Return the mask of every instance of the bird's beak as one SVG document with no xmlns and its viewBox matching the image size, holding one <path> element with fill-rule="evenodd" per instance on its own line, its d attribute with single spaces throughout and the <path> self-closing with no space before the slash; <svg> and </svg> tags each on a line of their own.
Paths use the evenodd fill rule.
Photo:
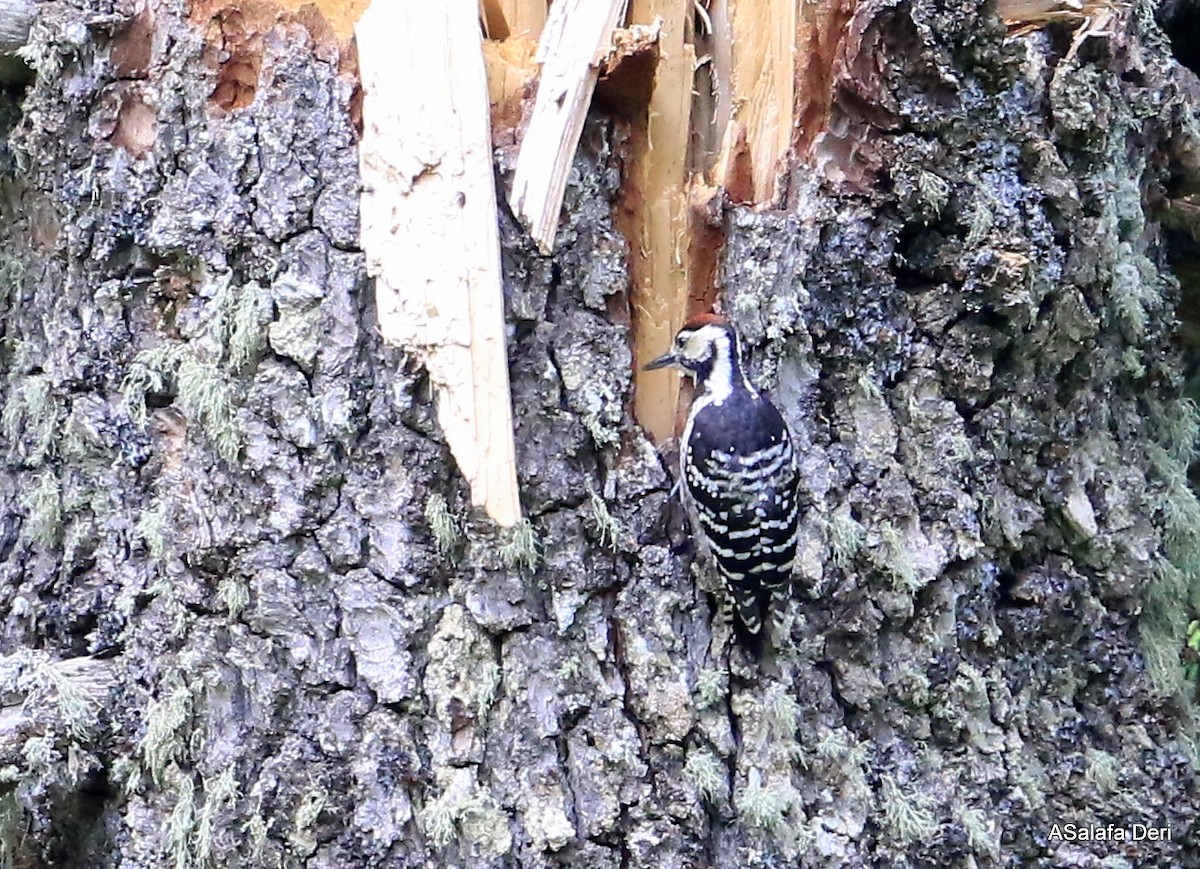
<svg viewBox="0 0 1200 869">
<path fill-rule="evenodd" d="M 669 352 L 656 358 L 643 366 L 643 371 L 648 371 L 655 370 L 679 364 L 678 358 L 672 353 Z"/>
</svg>

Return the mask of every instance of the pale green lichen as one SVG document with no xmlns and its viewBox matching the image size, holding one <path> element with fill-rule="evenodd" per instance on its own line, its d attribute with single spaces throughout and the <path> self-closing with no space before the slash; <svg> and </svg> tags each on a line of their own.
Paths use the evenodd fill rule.
<svg viewBox="0 0 1200 869">
<path fill-rule="evenodd" d="M 76 419 L 68 419 L 61 439 L 60 446 L 61 455 L 71 464 L 83 467 L 93 467 L 100 469 L 95 460 L 101 453 L 93 447 L 86 436 L 83 429 Z"/>
<path fill-rule="evenodd" d="M 184 345 L 142 351 L 136 356 L 122 384 L 125 408 L 131 419 L 140 427 L 145 427 L 147 420 L 146 396 L 151 393 L 161 393 L 173 384 L 178 403 L 185 414 L 199 425 L 220 456 L 227 461 L 235 461 L 240 449 L 240 434 L 236 425 L 232 386 L 228 378 L 218 365 L 200 359 Z"/>
<path fill-rule="evenodd" d="M 838 567 L 845 569 L 850 565 L 862 546 L 865 536 L 864 528 L 851 514 L 848 510 L 834 512 L 827 521 L 830 549 L 833 563 Z"/>
<path fill-rule="evenodd" d="M 920 192 L 922 200 L 927 203 L 935 216 L 940 216 L 948 203 L 951 191 L 951 186 L 947 181 L 937 174 L 924 170 L 919 170 L 917 178 L 917 187 Z"/>
<path fill-rule="evenodd" d="M 192 617 L 180 596 L 175 584 L 163 573 L 156 580 L 147 591 L 165 611 L 170 625 L 170 636 L 174 638 L 182 638 Z"/>
<path fill-rule="evenodd" d="M 135 358 L 122 382 L 123 403 L 127 414 L 139 428 L 145 428 L 147 421 L 146 395 L 153 393 L 162 393 L 174 375 L 186 350 L 183 346 L 170 346 L 141 351 Z"/>
<path fill-rule="evenodd" d="M 1191 567 L 1191 561 L 1195 556 L 1196 537 L 1200 527 L 1200 503 L 1184 480 L 1172 480 L 1164 493 L 1162 502 L 1166 537 L 1171 550 L 1172 558 L 1183 568 Z"/>
<path fill-rule="evenodd" d="M 315 852 L 318 845 L 314 830 L 316 823 L 328 800 L 328 793 L 319 786 L 312 786 L 304 793 L 295 811 L 293 818 L 292 830 L 287 839 L 299 855 L 308 856 Z"/>
<path fill-rule="evenodd" d="M 236 425 L 231 387 L 226 377 L 215 364 L 203 361 L 190 354 L 184 354 L 177 371 L 177 398 L 182 408 L 190 418 L 197 420 L 220 456 L 230 462 L 235 461 L 240 450 L 240 435 Z"/>
<path fill-rule="evenodd" d="M 571 682 L 578 678 L 582 670 L 582 661 L 578 655 L 572 654 L 565 658 L 556 671 L 556 675 L 559 680 L 563 682 Z"/>
<path fill-rule="evenodd" d="M 110 781 L 118 787 L 119 792 L 126 799 L 132 799 L 138 791 L 141 785 L 142 768 L 140 762 L 134 757 L 119 757 L 113 763 L 110 773 Z"/>
<path fill-rule="evenodd" d="M 876 372 L 873 367 L 868 367 L 861 371 L 858 376 L 856 382 L 858 392 L 864 397 L 871 401 L 877 401 L 882 399 L 883 393 L 878 381 Z"/>
<path fill-rule="evenodd" d="M 74 741 L 67 743 L 66 752 L 66 762 L 64 766 L 66 773 L 64 780 L 72 788 L 76 787 L 82 783 L 86 774 L 96 770 L 100 764 L 95 756 Z"/>
<path fill-rule="evenodd" d="M 830 728 L 822 730 L 815 746 L 816 757 L 824 761 L 840 761 L 844 759 L 849 749 L 850 745 L 848 738 L 848 732 L 843 728 Z"/>
<path fill-rule="evenodd" d="M 748 826 L 756 827 L 777 835 L 784 834 L 788 828 L 787 818 L 792 809 L 799 804 L 799 794 L 791 784 L 778 782 L 765 785 L 761 783 L 761 775 L 757 769 L 751 769 L 746 787 L 739 794 L 736 801 L 739 816 Z"/>
<path fill-rule="evenodd" d="M 56 661 L 39 654 L 31 662 L 22 684 L 28 691 L 25 704 L 32 709 L 49 703 L 56 707 L 73 740 L 84 743 L 93 736 L 101 710 L 111 684 L 108 665 L 89 657 Z"/>
<path fill-rule="evenodd" d="M 195 786 L 191 777 L 172 764 L 169 771 L 169 790 L 175 801 L 165 825 L 165 846 L 171 862 L 175 869 L 189 869 L 192 865 L 192 854 L 191 843 L 194 832 L 195 814 Z"/>
<path fill-rule="evenodd" d="M 1191 647 L 1192 634 L 1189 627 L 1200 611 L 1200 503 L 1188 480 L 1189 466 L 1196 456 L 1197 440 L 1200 435 L 1200 408 L 1191 400 L 1183 399 L 1168 409 L 1159 409 L 1154 415 L 1160 434 L 1160 444 L 1147 448 L 1149 464 L 1164 486 L 1159 500 L 1165 555 L 1158 562 L 1155 578 L 1145 587 L 1139 628 L 1147 670 L 1156 688 L 1164 693 L 1194 702 L 1200 673 L 1197 650 Z M 1182 737 L 1189 742 L 1195 739 L 1194 723 Z"/>
<path fill-rule="evenodd" d="M 54 472 L 46 471 L 39 475 L 34 485 L 21 496 L 21 504 L 27 512 L 26 519 L 26 528 L 29 540 L 36 545 L 48 548 L 56 546 L 60 542 L 63 525 L 63 508 L 60 482 Z"/>
<path fill-rule="evenodd" d="M 498 663 L 490 661 L 485 663 L 480 667 L 475 688 L 475 711 L 477 716 L 482 718 L 491 707 L 497 696 L 502 679 L 502 671 Z"/>
<path fill-rule="evenodd" d="M 146 730 L 140 744 L 140 749 L 152 780 L 156 786 L 163 787 L 167 780 L 168 769 L 184 756 L 188 745 L 189 724 L 192 716 L 193 694 L 185 685 L 178 684 L 160 699 L 150 701 L 145 714 Z"/>
<path fill-rule="evenodd" d="M 1196 584 L 1185 571 L 1166 559 L 1159 559 L 1157 566 L 1156 577 L 1147 585 L 1143 595 L 1142 617 L 1139 621 L 1139 630 L 1148 673 L 1157 689 L 1168 694 L 1188 697 L 1195 688 L 1195 682 L 1189 680 L 1186 666 L 1181 656 L 1187 645 L 1187 627 L 1190 622 L 1189 614 L 1196 609 Z"/>
<path fill-rule="evenodd" d="M 443 848 L 454 839 L 456 832 L 456 822 L 460 809 L 445 794 L 443 796 L 433 801 L 421 812 L 420 817 L 425 834 L 437 848 Z"/>
<path fill-rule="evenodd" d="M 1189 463 L 1196 457 L 1197 443 L 1200 438 L 1200 408 L 1195 401 L 1186 398 L 1180 400 L 1172 410 L 1162 421 L 1163 448 L 1179 462 Z"/>
<path fill-rule="evenodd" d="M 511 851 L 512 839 L 507 815 L 494 805 L 494 801 L 486 791 L 453 787 L 426 805 L 417 817 L 426 836 L 436 848 L 444 848 L 460 834 L 467 841 L 480 847 L 488 855 L 499 856 Z"/>
<path fill-rule="evenodd" d="M 699 674 L 697 679 L 696 690 L 700 708 L 710 708 L 716 706 L 725 697 L 725 676 L 721 671 L 714 669 L 703 669 Z"/>
<path fill-rule="evenodd" d="M 9 392 L 3 411 L 0 415 L 0 426 L 5 440 L 10 446 L 10 455 L 21 458 L 35 467 L 43 464 L 52 454 L 61 428 L 59 406 L 53 395 L 49 378 L 43 374 L 10 379 Z"/>
<path fill-rule="evenodd" d="M 589 408 L 585 409 L 580 416 L 580 420 L 598 448 L 602 448 L 619 443 L 619 433 L 604 417 L 602 408 Z"/>
<path fill-rule="evenodd" d="M 68 57 L 75 51 L 76 47 L 64 41 L 61 32 L 49 22 L 37 17 L 33 22 L 28 36 L 24 44 L 14 52 L 22 60 L 43 80 L 58 80 Z"/>
<path fill-rule="evenodd" d="M 223 809 L 232 807 L 238 798 L 240 790 L 233 767 L 228 765 L 222 772 L 213 779 L 204 778 L 204 802 L 198 815 L 192 840 L 195 863 L 201 867 L 211 866 L 217 830 L 216 824 L 218 813 Z"/>
<path fill-rule="evenodd" d="M 528 519 L 522 519 L 510 528 L 504 530 L 499 551 L 500 556 L 505 565 L 513 569 L 520 569 L 531 572 L 536 568 L 540 558 L 538 540 L 532 525 Z"/>
<path fill-rule="evenodd" d="M 891 577 L 894 589 L 900 591 L 914 592 L 920 589 L 923 584 L 919 575 L 913 555 L 906 539 L 900 530 L 889 523 L 885 523 L 880 529 L 881 544 L 877 556 L 877 565 Z"/>
<path fill-rule="evenodd" d="M 226 577 L 219 582 L 217 592 L 218 599 L 225 608 L 231 620 L 236 620 L 251 602 L 249 584 L 242 577 Z"/>
<path fill-rule="evenodd" d="M 943 441 L 945 448 L 944 456 L 946 463 L 957 464 L 971 460 L 974 455 L 974 448 L 969 438 L 961 431 L 954 431 Z"/>
<path fill-rule="evenodd" d="M 625 532 L 621 524 L 611 513 L 605 501 L 597 492 L 589 488 L 589 501 L 598 541 L 603 548 L 616 549 L 618 543 Z"/>
<path fill-rule="evenodd" d="M 1085 780 L 1097 787 L 1101 792 L 1108 794 L 1116 791 L 1119 783 L 1120 760 L 1109 752 L 1097 749 L 1092 749 L 1087 752 L 1087 765 L 1085 769 Z"/>
<path fill-rule="evenodd" d="M 919 709 L 928 705 L 931 697 L 930 689 L 931 685 L 928 675 L 924 671 L 912 666 L 906 666 L 902 665 L 896 675 L 894 683 L 894 690 L 897 696 L 912 707 Z"/>
<path fill-rule="evenodd" d="M 977 808 L 971 808 L 963 809 L 959 819 L 968 837 L 968 844 L 974 853 L 980 855 L 992 855 L 998 851 L 999 843 L 999 832 L 997 826 L 990 820 L 985 812 Z"/>
<path fill-rule="evenodd" d="M 487 854 L 498 857 L 511 851 L 512 841 L 508 816 L 501 810 L 475 795 L 462 809 L 458 817 L 458 826 L 467 841 L 480 847 Z"/>
<path fill-rule="evenodd" d="M 31 773 L 36 776 L 44 775 L 53 765 L 62 762 L 62 754 L 55 749 L 53 738 L 48 736 L 37 736 L 27 739 L 22 749 L 22 755 L 25 763 Z"/>
<path fill-rule="evenodd" d="M 881 779 L 881 801 L 886 823 L 898 841 L 905 845 L 932 838 L 940 826 L 928 805 L 927 798 L 914 791 L 906 792 L 891 775 L 884 775 Z"/>
<path fill-rule="evenodd" d="M 452 557 L 463 539 L 463 532 L 460 522 L 451 511 L 445 497 L 439 493 L 431 493 L 425 502 L 425 517 L 430 529 L 437 552 L 444 557 Z"/>
<path fill-rule="evenodd" d="M 1135 379 L 1140 379 L 1146 375 L 1147 370 L 1143 361 L 1143 355 L 1141 349 L 1133 346 L 1128 346 L 1122 352 L 1120 358 L 1121 367 L 1126 374 Z"/>
<path fill-rule="evenodd" d="M 1030 807 L 1036 810 L 1042 808 L 1045 804 L 1046 773 L 1043 764 L 1035 757 L 1025 755 L 1015 771 L 1014 780 L 1018 790 L 1023 794 Z"/>
<path fill-rule="evenodd" d="M 221 300 L 224 307 L 222 337 L 228 353 L 228 363 L 235 372 L 258 357 L 266 343 L 265 322 L 270 313 L 270 296 L 260 284 L 253 281 L 241 286 L 236 293 L 230 288 Z"/>
<path fill-rule="evenodd" d="M 699 748 L 688 751 L 683 771 L 685 779 L 693 787 L 700 799 L 709 804 L 713 804 L 726 800 L 728 795 L 728 773 L 724 766 L 712 752 L 706 749 Z"/>
<path fill-rule="evenodd" d="M 850 767 L 866 767 L 871 761 L 873 752 L 871 743 L 866 741 L 858 741 L 846 728 L 839 727 L 822 730 L 815 747 L 816 757 L 825 762 Z"/>
<path fill-rule="evenodd" d="M 1144 333 L 1148 319 L 1145 304 L 1147 292 L 1137 266 L 1132 262 L 1122 261 L 1114 266 L 1111 291 L 1115 309 L 1128 334 L 1135 339 L 1141 338 Z"/>
<path fill-rule="evenodd" d="M 799 724 L 802 710 L 799 704 L 782 683 L 772 683 L 766 690 L 764 697 L 764 707 L 768 720 L 780 736 L 792 736 Z"/>
<path fill-rule="evenodd" d="M 250 844 L 250 860 L 252 865 L 259 866 L 264 865 L 264 861 L 270 828 L 270 823 L 262 816 L 261 807 L 253 812 L 242 828 L 243 832 L 248 836 Z"/>
<path fill-rule="evenodd" d="M 976 195 L 967 237 L 964 244 L 968 248 L 977 247 L 989 234 L 995 222 L 995 202 L 990 191 L 981 186 L 976 188 Z"/>
<path fill-rule="evenodd" d="M 167 510 L 165 504 L 157 503 L 151 508 L 143 511 L 138 520 L 136 527 L 137 532 L 146 545 L 148 552 L 153 560 L 160 563 L 165 561 L 169 553 Z"/>
</svg>

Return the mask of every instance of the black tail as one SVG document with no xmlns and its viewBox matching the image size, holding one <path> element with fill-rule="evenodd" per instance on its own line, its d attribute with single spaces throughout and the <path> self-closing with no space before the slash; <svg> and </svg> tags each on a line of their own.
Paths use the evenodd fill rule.
<svg viewBox="0 0 1200 869">
<path fill-rule="evenodd" d="M 759 585 L 745 584 L 732 584 L 734 603 L 734 614 L 733 623 L 735 635 L 739 643 L 757 660 L 761 660 L 765 649 L 767 634 L 771 618 L 772 604 L 772 590 Z"/>
<path fill-rule="evenodd" d="M 766 631 L 765 624 L 757 631 L 750 631 L 745 624 L 739 614 L 735 614 L 733 621 L 734 634 L 739 645 L 751 655 L 755 661 L 761 661 L 765 652 L 766 642 Z"/>
</svg>

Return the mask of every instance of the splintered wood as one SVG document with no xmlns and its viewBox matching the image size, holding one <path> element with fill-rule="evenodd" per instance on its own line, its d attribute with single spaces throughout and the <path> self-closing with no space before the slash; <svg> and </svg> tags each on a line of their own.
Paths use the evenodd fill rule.
<svg viewBox="0 0 1200 869">
<path fill-rule="evenodd" d="M 1105 0 L 1000 0 L 997 5 L 997 11 L 1014 36 L 1018 36 L 1030 33 L 1054 23 L 1061 22 L 1069 24 L 1086 24 L 1085 32 L 1094 33 L 1106 27 L 1118 10 L 1129 8 L 1129 4 Z"/>
<path fill-rule="evenodd" d="M 481 0 L 481 15 L 487 37 L 492 40 L 505 40 L 516 37 L 537 38 L 546 22 L 547 12 L 547 0 Z"/>
<path fill-rule="evenodd" d="M 796 70 L 797 0 L 712 0 L 709 11 L 715 47 L 713 57 L 717 107 L 714 120 L 723 131 L 718 175 L 714 180 L 732 189 L 735 200 L 768 203 L 775 199 L 777 178 L 792 139 Z M 743 154 L 747 161 L 741 171 L 737 172 Z"/>
<path fill-rule="evenodd" d="M 359 22 L 356 30 L 363 91 L 361 238 L 370 274 L 375 277 L 379 324 L 385 340 L 410 352 L 423 362 L 437 391 L 438 418 L 456 460 L 470 486 L 473 501 L 504 527 L 520 521 L 504 327 L 497 215 L 489 125 L 488 89 L 484 71 L 477 0 L 447 0 L 431 4 L 374 0 Z"/>
<path fill-rule="evenodd" d="M 528 84 L 536 77 L 536 65 L 534 59 L 538 38 L 545 24 L 547 11 L 546 0 L 481 0 L 480 16 L 487 38 L 484 42 L 484 54 L 492 113 L 494 138 L 497 125 L 511 129 L 518 125 L 520 117 L 520 100 Z"/>
<path fill-rule="evenodd" d="M 499 148 L 520 142 L 509 202 L 543 252 L 552 252 L 569 170 L 591 100 L 618 119 L 624 174 L 620 200 L 614 205 L 614 221 L 630 242 L 630 311 L 635 357 L 635 410 L 642 425 L 661 443 L 676 434 L 680 417 L 680 379 L 667 372 L 641 372 L 640 365 L 664 351 L 685 318 L 717 305 L 726 210 L 730 204 L 779 209 L 788 200 L 790 171 L 802 160 L 837 183 L 865 171 L 855 163 L 859 140 L 872 134 L 868 122 L 847 130 L 840 120 L 858 109 L 845 106 L 844 83 L 870 64 L 863 45 L 851 38 L 873 19 L 862 0 L 631 0 L 626 29 L 619 28 L 625 0 L 553 0 L 543 23 L 544 0 L 480 0 L 480 18 L 489 37 L 487 51 L 495 117 L 502 118 Z M 541 29 L 535 63 L 530 65 L 528 43 Z M 531 75 L 536 76 L 536 98 L 527 106 Z M 1037 0 L 1002 0 L 1001 5 L 1028 4 Z M 519 118 L 530 118 L 521 135 Z"/>
<path fill-rule="evenodd" d="M 606 51 L 613 31 L 624 12 L 626 0 L 556 0 L 550 10 L 536 58 L 541 70 L 533 111 L 520 148 L 510 198 L 511 205 L 543 252 L 552 252 L 568 176 L 598 75 L 598 65 Z"/>
<path fill-rule="evenodd" d="M 632 24 L 660 21 L 658 38 L 659 56 L 647 115 L 633 123 L 634 153 L 626 179 L 627 195 L 634 195 L 639 206 L 625 228 L 631 239 L 631 272 L 635 359 L 639 364 L 635 374 L 635 412 L 642 425 L 660 442 L 669 439 L 675 432 L 681 382 L 675 371 L 642 371 L 641 364 L 666 351 L 689 312 L 689 224 L 687 161 L 695 54 L 684 38 L 693 0 L 634 0 L 630 13 Z"/>
</svg>

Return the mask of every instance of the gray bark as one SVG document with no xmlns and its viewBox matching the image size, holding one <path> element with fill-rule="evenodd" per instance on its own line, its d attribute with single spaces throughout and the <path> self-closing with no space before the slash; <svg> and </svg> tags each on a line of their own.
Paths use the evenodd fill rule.
<svg viewBox="0 0 1200 869">
<path fill-rule="evenodd" d="M 795 171 L 786 211 L 727 210 L 721 275 L 726 303 L 800 444 L 805 477 L 803 580 L 764 666 L 722 652 L 724 635 L 680 538 L 668 469 L 628 414 L 627 243 L 612 226 L 623 142 L 619 123 L 596 115 L 585 130 L 553 259 L 541 256 L 506 213 L 501 217 L 520 484 L 536 541 L 502 535 L 468 510 L 421 373 L 379 340 L 358 240 L 353 88 L 334 51 L 293 20 L 266 28 L 259 70 L 220 65 L 178 2 L 153 3 L 152 52 L 131 56 L 129 32 L 147 23 L 121 4 L 44 2 L 34 34 L 38 77 L 10 117 L 0 282 L 4 465 L 0 469 L 0 762 L 0 855 L 20 866 L 782 866 L 1198 865 L 1195 692 L 1178 658 L 1200 600 L 1200 506 L 1186 484 L 1198 417 L 1181 396 L 1176 314 L 1181 294 L 1158 223 L 1163 201 L 1190 174 L 1200 92 L 1141 3 L 1096 36 L 1057 26 L 1011 42 L 991 12 L 968 5 L 870 3 L 856 90 L 840 89 L 833 111 L 842 181 Z M 1137 824 L 1171 828 L 1171 841 L 1124 843 L 1053 840 L 1052 824 Z"/>
<path fill-rule="evenodd" d="M 11 52 L 23 47 L 28 40 L 30 28 L 35 16 L 35 4 L 29 0 L 0 0 L 0 52 Z"/>
</svg>

